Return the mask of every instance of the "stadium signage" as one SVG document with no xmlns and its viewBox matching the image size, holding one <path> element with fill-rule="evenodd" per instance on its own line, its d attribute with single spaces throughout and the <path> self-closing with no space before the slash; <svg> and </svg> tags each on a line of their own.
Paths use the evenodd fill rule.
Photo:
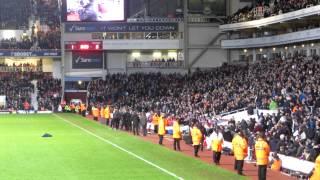
<svg viewBox="0 0 320 180">
<path fill-rule="evenodd" d="M 57 57 L 61 56 L 61 51 L 59 50 L 39 50 L 33 51 L 23 50 L 19 51 L 15 50 L 0 50 L 0 56 L 11 57 Z"/>
<path fill-rule="evenodd" d="M 103 60 L 102 52 L 92 51 L 84 51 L 86 52 L 80 51 L 73 51 L 72 54 L 72 68 L 75 69 L 101 69 L 103 64 L 102 58 Z"/>
<path fill-rule="evenodd" d="M 86 33 L 95 32 L 167 32 L 178 31 L 178 23 L 67 23 L 65 26 L 65 32 L 70 33 L 75 33 L 88 32 Z"/>
</svg>

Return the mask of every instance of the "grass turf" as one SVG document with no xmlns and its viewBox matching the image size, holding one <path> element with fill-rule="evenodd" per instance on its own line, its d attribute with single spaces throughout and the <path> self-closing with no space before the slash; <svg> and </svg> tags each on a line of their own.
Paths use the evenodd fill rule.
<svg viewBox="0 0 320 180">
<path fill-rule="evenodd" d="M 198 160 L 142 140 L 137 137 L 130 136 L 126 133 L 112 130 L 107 127 L 73 114 L 58 114 L 56 115 L 0 115 L 0 179 L 11 180 L 89 180 L 116 179 L 175 179 L 175 178 L 125 152 L 118 149 L 78 128 L 71 125 L 64 121 L 65 120 L 75 124 L 127 150 L 132 152 L 145 159 L 171 172 L 184 179 L 245 179 L 233 173 Z M 54 136 L 47 138 L 40 137 L 47 132 Z"/>
</svg>

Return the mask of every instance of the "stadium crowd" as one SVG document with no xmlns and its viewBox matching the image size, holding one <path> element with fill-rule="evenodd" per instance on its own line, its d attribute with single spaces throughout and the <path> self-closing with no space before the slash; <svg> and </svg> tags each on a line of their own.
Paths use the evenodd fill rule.
<svg viewBox="0 0 320 180">
<path fill-rule="evenodd" d="M 228 19 L 227 23 L 235 23 L 242 22 L 259 19 L 290 12 L 305 8 L 311 6 L 318 5 L 318 1 L 316 0 L 275 0 L 271 1 L 263 0 L 256 0 L 255 6 L 251 7 L 247 6 L 241 9 L 240 9 L 234 14 L 230 17 L 228 17 Z"/>
<path fill-rule="evenodd" d="M 0 63 L 0 71 L 5 72 L 30 72 L 41 71 L 42 69 L 42 65 L 41 63 L 37 64 L 27 63 L 14 63 L 11 65 L 9 65 L 5 63 Z M 38 62 L 42 62 L 41 60 Z"/>
<path fill-rule="evenodd" d="M 38 110 L 42 110 L 40 111 L 46 110 L 57 111 L 57 109 L 60 103 L 61 99 L 61 91 L 62 89 L 61 84 L 61 80 L 59 79 L 54 79 L 51 77 L 48 77 L 40 79 L 37 81 L 38 93 L 38 98 L 37 96 L 38 104 Z"/>
<path fill-rule="evenodd" d="M 6 109 L 16 110 L 21 109 L 23 109 L 23 103 L 27 102 L 31 103 L 31 95 L 34 91 L 35 87 L 33 85 L 28 79 L 29 76 L 25 76 L 21 73 L 22 74 L 16 73 L 6 73 L 0 75 L 0 95 L 5 95 L 6 97 Z M 4 110 L 5 107 L 0 107 L 1 110 Z"/>
<path fill-rule="evenodd" d="M 225 141 L 231 141 L 234 133 L 239 129 L 244 130 L 250 146 L 253 146 L 254 138 L 257 133 L 262 131 L 266 133 L 272 151 L 310 161 L 314 161 L 320 151 L 320 100 L 319 96 L 320 90 L 319 81 L 320 77 L 320 63 L 318 57 L 308 58 L 301 56 L 297 56 L 289 59 L 260 62 L 255 64 L 242 66 L 227 65 L 208 71 L 197 71 L 189 75 L 173 74 L 134 74 L 128 75 L 120 74 L 107 76 L 105 81 L 99 80 L 92 82 L 89 88 L 90 105 L 112 103 L 118 110 L 131 108 L 133 112 L 140 112 L 144 111 L 150 114 L 163 112 L 168 117 L 178 118 L 182 123 L 191 125 L 195 122 L 200 122 L 204 135 L 210 135 L 205 131 L 211 131 L 217 124 L 217 115 L 246 107 L 251 115 L 254 108 L 271 110 L 280 109 L 274 114 L 259 114 L 258 118 L 239 122 L 230 119 L 227 127 L 221 127 Z"/>
<path fill-rule="evenodd" d="M 25 110 L 24 103 L 30 104 L 30 110 L 49 110 L 56 111 L 60 102 L 61 98 L 61 81 L 57 79 L 53 79 L 51 73 L 35 72 L 0 72 L 0 95 L 6 95 L 6 107 L 0 107 L 1 110 L 12 110 L 10 111 Z M 32 95 L 37 89 L 38 93 L 38 98 L 37 96 L 38 104 L 38 109 L 34 109 L 33 105 L 31 101 Z M 37 86 L 35 87 L 32 81 L 37 80 Z"/>
</svg>

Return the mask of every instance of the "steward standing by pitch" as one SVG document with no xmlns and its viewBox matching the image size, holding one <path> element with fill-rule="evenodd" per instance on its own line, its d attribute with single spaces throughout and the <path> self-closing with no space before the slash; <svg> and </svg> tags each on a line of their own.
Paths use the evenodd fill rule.
<svg viewBox="0 0 320 180">
<path fill-rule="evenodd" d="M 159 144 L 161 145 L 163 144 L 163 140 L 165 133 L 166 135 L 165 124 L 164 113 L 161 113 L 161 115 L 158 119 L 158 128 Z"/>
<path fill-rule="evenodd" d="M 198 152 L 199 150 L 202 137 L 203 136 L 199 128 L 198 127 L 198 123 L 194 123 L 192 128 L 191 131 L 192 140 L 194 149 L 194 155 L 195 157 L 199 157 Z"/>
<path fill-rule="evenodd" d="M 243 175 L 243 171 L 244 159 L 245 159 L 247 155 L 248 149 L 247 141 L 244 136 L 244 132 L 242 131 L 240 131 L 239 134 L 236 134 L 233 139 L 232 142 L 232 147 L 235 159 L 234 169 L 237 170 L 237 171 L 239 175 Z"/>
<path fill-rule="evenodd" d="M 258 168 L 258 176 L 259 180 L 266 180 L 267 169 L 269 158 L 270 148 L 269 144 L 265 141 L 265 137 L 263 133 L 259 133 L 261 134 L 258 134 L 256 144 L 255 142 L 255 147 L 256 157 Z"/>
</svg>

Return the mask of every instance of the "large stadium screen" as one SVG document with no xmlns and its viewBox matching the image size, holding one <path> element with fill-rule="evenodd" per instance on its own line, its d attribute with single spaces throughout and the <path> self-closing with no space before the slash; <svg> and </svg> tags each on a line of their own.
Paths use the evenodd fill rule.
<svg viewBox="0 0 320 180">
<path fill-rule="evenodd" d="M 125 20 L 125 0 L 66 0 L 65 2 L 66 14 L 66 21 L 86 22 L 115 21 L 121 21 Z"/>
</svg>

